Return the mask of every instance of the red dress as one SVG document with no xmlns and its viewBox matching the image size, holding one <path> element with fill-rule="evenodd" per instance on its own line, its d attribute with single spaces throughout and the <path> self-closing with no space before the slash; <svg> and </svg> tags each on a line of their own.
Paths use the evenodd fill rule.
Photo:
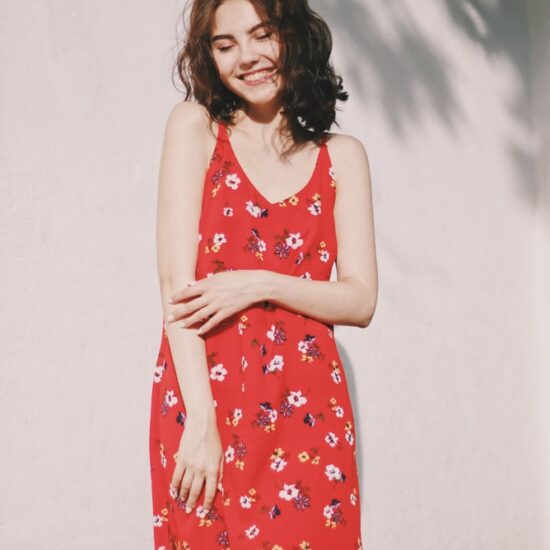
<svg viewBox="0 0 550 550">
<path fill-rule="evenodd" d="M 185 506 L 170 486 L 186 415 L 164 325 L 152 389 L 150 425 L 150 456 L 155 550 L 249 550 L 356 550 L 361 548 L 359 484 L 356 463 L 355 425 L 344 369 L 334 339 L 332 326 L 264 300 L 244 309 L 204 335 L 209 376 L 224 454 L 224 471 L 211 510 L 206 514 L 203 508 L 204 487 L 192 513 L 185 514 Z M 219 123 L 217 141 L 205 179 L 199 228 L 196 281 L 224 270 L 261 269 L 307 279 L 329 281 L 337 250 L 333 208 L 337 190 L 327 145 L 320 147 L 314 172 L 306 185 L 292 196 L 275 204 L 267 200 L 247 177 L 233 152 L 225 125 Z"/>
</svg>

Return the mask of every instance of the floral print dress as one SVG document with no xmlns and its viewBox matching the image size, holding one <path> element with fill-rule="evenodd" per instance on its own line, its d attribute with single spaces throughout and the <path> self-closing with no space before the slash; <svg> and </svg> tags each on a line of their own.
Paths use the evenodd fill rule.
<svg viewBox="0 0 550 550">
<path fill-rule="evenodd" d="M 150 421 L 150 456 L 155 550 L 356 550 L 362 548 L 361 538 L 359 484 L 356 463 L 355 425 L 344 369 L 334 339 L 332 326 L 264 300 L 244 309 L 204 334 L 209 376 L 224 454 L 224 470 L 211 511 L 203 509 L 204 487 L 192 513 L 185 513 L 185 504 L 170 486 L 186 416 L 164 324 L 153 378 Z M 225 124 L 219 124 L 217 141 L 205 178 L 199 227 L 196 281 L 223 270 L 264 269 L 304 279 L 328 281 L 337 252 L 333 209 L 337 186 L 326 143 L 319 148 L 315 169 L 307 184 L 293 195 L 275 204 L 267 200 L 247 177 L 233 151 Z"/>
</svg>

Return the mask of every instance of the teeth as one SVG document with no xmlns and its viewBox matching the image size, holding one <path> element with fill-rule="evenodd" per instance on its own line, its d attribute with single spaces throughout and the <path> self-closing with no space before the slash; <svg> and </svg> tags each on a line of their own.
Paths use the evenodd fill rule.
<svg viewBox="0 0 550 550">
<path fill-rule="evenodd" d="M 259 80 L 272 73 L 274 71 L 270 71 L 266 70 L 251 75 L 247 75 L 243 77 L 244 80 L 249 81 L 254 81 Z"/>
</svg>

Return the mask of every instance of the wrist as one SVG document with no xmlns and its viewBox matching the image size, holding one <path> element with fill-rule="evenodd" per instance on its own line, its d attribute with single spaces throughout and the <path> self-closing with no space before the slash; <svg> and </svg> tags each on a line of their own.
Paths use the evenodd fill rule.
<svg viewBox="0 0 550 550">
<path fill-rule="evenodd" d="M 258 292 L 257 301 L 268 301 L 273 300 L 275 296 L 276 278 L 277 274 L 271 271 L 267 270 L 261 270 L 261 275 L 258 279 L 259 283 L 258 288 Z"/>
</svg>

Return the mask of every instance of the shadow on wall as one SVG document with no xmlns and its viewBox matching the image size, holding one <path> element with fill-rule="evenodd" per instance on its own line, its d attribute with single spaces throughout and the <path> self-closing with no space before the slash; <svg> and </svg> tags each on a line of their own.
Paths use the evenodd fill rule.
<svg viewBox="0 0 550 550">
<path fill-rule="evenodd" d="M 311 0 L 311 6 L 328 21 L 334 35 L 348 36 L 350 41 L 343 44 L 344 52 L 350 42 L 354 47 L 345 58 L 352 60 L 353 66 L 346 66 L 346 74 L 364 102 L 381 100 L 381 109 L 393 131 L 399 139 L 403 139 L 406 127 L 419 128 L 426 103 L 420 99 L 426 98 L 434 114 L 454 133 L 457 122 L 463 114 L 455 93 L 452 65 L 446 61 L 444 54 L 433 39 L 425 34 L 414 22 L 418 14 L 410 11 L 410 4 L 404 0 L 397 2 L 376 2 L 371 8 L 368 1 L 346 0 L 344 10 L 342 3 L 335 0 Z M 440 7 L 448 12 L 449 22 L 484 51 L 488 58 L 507 58 L 517 72 L 521 85 L 509 107 L 510 114 L 529 135 L 531 129 L 529 55 L 527 41 L 527 19 L 525 3 L 515 0 L 445 0 Z M 534 208 L 539 195 L 533 169 L 533 153 L 525 141 L 508 136 L 508 154 L 517 171 L 521 196 Z M 384 12 L 392 22 L 395 37 L 389 40 L 376 25 L 375 12 Z M 378 89 L 376 96 L 371 95 L 365 75 L 376 78 Z"/>
</svg>

